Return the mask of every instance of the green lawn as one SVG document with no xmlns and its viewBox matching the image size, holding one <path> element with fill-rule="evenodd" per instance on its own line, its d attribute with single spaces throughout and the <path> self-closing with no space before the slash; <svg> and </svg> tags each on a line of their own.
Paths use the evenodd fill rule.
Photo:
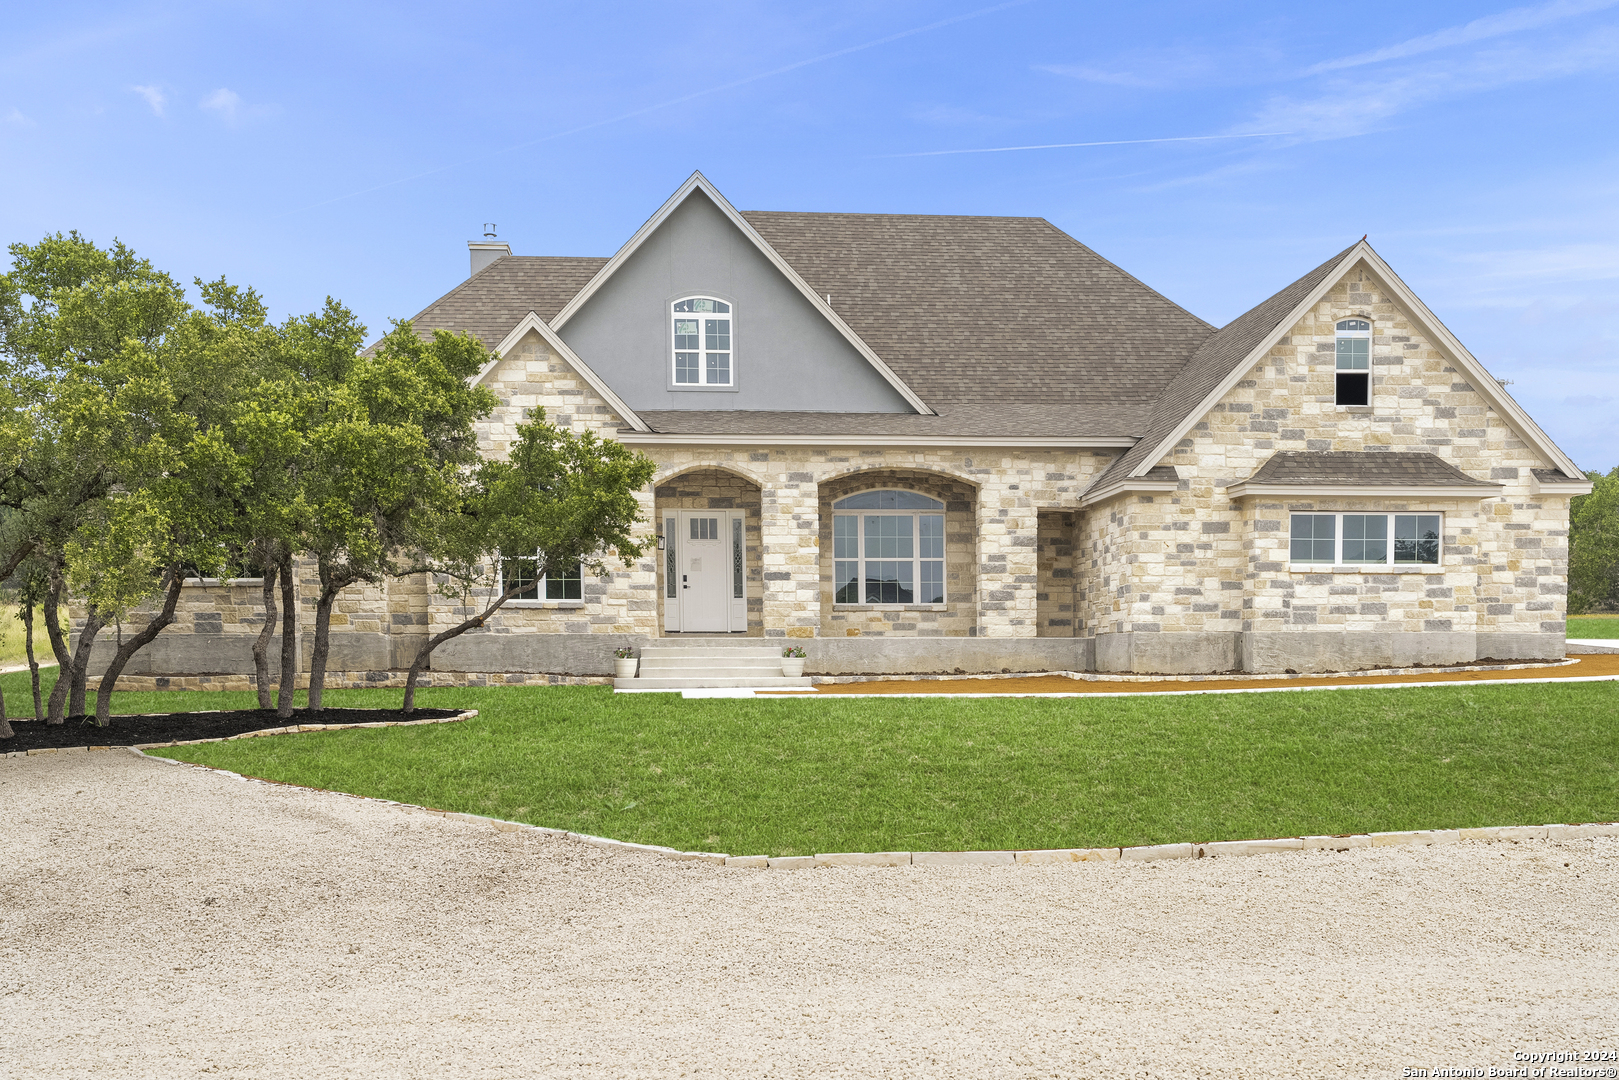
<svg viewBox="0 0 1619 1080">
<path fill-rule="evenodd" d="M 1619 639 L 1619 615 L 1599 615 L 1571 617 L 1567 620 L 1567 638 L 1603 639 Z"/>
<path fill-rule="evenodd" d="M 780 855 L 823 851 L 996 849 L 1107 845 L 1619 818 L 1619 683 L 1096 699 L 683 700 L 670 695 L 617 695 L 595 688 L 428 689 L 422 705 L 477 707 L 481 717 L 467 723 L 275 737 L 171 749 L 171 755 L 261 777 L 681 848 Z M 250 694 L 119 694 L 119 711 L 251 705 Z M 338 691 L 331 704 L 398 704 L 398 691 Z M 7 697 L 27 684 L 7 675 Z"/>
</svg>

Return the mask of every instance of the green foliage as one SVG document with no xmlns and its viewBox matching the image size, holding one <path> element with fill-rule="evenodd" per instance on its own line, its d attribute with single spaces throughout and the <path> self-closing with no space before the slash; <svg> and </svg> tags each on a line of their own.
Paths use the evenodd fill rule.
<svg viewBox="0 0 1619 1080">
<path fill-rule="evenodd" d="M 1591 495 L 1572 498 L 1570 508 L 1568 610 L 1573 616 L 1619 604 L 1619 466 L 1605 475 L 1595 472 L 1586 473 L 1594 484 Z"/>
</svg>

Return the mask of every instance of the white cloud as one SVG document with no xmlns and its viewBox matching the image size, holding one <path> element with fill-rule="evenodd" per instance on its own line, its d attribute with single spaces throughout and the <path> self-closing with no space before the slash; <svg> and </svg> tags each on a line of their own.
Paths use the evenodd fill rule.
<svg viewBox="0 0 1619 1080">
<path fill-rule="evenodd" d="M 35 126 L 35 122 L 15 107 L 10 107 L 0 119 L 6 124 L 19 127 L 30 127 Z"/>
<path fill-rule="evenodd" d="M 162 89 L 155 85 L 144 86 L 136 85 L 130 89 L 143 97 L 155 115 L 160 117 L 164 115 L 164 109 L 167 99 L 166 95 Z"/>
<path fill-rule="evenodd" d="M 235 122 L 242 105 L 242 98 L 235 92 L 226 88 L 219 88 L 200 101 L 200 107 L 215 112 L 228 122 Z"/>
<path fill-rule="evenodd" d="M 1515 84 L 1568 76 L 1619 66 L 1619 28 L 1605 27 L 1552 48 L 1513 46 L 1477 53 L 1447 62 L 1427 62 L 1404 73 L 1376 79 L 1346 76 L 1329 80 L 1316 96 L 1304 98 L 1280 96 L 1271 99 L 1249 120 L 1233 126 L 1235 130 L 1288 130 L 1310 139 L 1330 139 L 1365 134 L 1400 114 L 1429 103 L 1484 92 Z"/>
<path fill-rule="evenodd" d="M 1114 85 L 1135 88 L 1156 88 L 1162 86 L 1162 82 L 1128 72 L 1113 72 L 1082 65 L 1038 65 L 1036 70 L 1082 81 L 1108 85 Z"/>
<path fill-rule="evenodd" d="M 1518 8 L 1477 19 L 1465 24 L 1409 39 L 1391 46 L 1317 64 L 1306 70 L 1305 74 L 1310 75 L 1396 59 L 1535 28 L 1570 17 L 1609 7 L 1619 0 L 1554 0 L 1554 2 L 1535 7 Z"/>
</svg>

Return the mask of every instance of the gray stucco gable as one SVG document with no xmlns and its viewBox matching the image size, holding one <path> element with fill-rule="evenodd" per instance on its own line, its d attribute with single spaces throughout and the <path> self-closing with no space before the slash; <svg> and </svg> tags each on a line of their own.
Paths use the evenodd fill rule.
<svg viewBox="0 0 1619 1080">
<path fill-rule="evenodd" d="M 634 410 L 775 410 L 874 413 L 915 411 L 904 398 L 805 297 L 701 190 L 693 190 L 565 323 L 558 334 Z M 734 384 L 731 388 L 676 389 L 673 384 L 670 303 L 691 294 L 711 296 L 732 304 Z"/>
</svg>

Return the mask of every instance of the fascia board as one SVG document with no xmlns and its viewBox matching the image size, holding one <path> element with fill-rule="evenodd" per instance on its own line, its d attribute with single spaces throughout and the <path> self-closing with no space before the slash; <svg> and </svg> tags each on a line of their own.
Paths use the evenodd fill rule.
<svg viewBox="0 0 1619 1080">
<path fill-rule="evenodd" d="M 531 331 L 536 332 L 579 374 L 628 425 L 638 432 L 647 432 L 651 429 L 555 332 L 536 312 L 530 311 L 496 347 L 497 358 L 485 364 L 472 381 L 475 385 L 481 382 L 517 343 Z"/>
<path fill-rule="evenodd" d="M 1175 492 L 1179 490 L 1179 480 L 1131 480 L 1126 478 L 1094 492 L 1086 491 L 1079 500 L 1079 507 L 1087 508 L 1125 494 L 1151 494 Z"/>
<path fill-rule="evenodd" d="M 1512 426 L 1566 475 L 1583 475 L 1577 464 L 1563 452 L 1483 366 L 1372 248 L 1363 242 L 1366 261 L 1391 289 L 1412 316 L 1470 376 L 1469 383 L 1490 405 L 1507 418 Z"/>
<path fill-rule="evenodd" d="M 1590 480 L 1561 482 L 1542 482 L 1531 475 L 1530 484 L 1531 494 L 1540 494 L 1578 496 L 1591 494 L 1594 488 L 1593 484 Z"/>
<path fill-rule="evenodd" d="M 639 429 L 635 432 L 619 432 L 618 441 L 630 445 L 697 446 L 839 446 L 930 447 L 1012 447 L 1082 449 L 1123 449 L 1133 445 L 1135 440 L 1121 437 L 1116 439 L 1095 438 L 923 436 L 851 434 L 840 435 L 714 434 L 658 433 Z"/>
<path fill-rule="evenodd" d="M 558 313 L 551 321 L 551 328 L 559 331 L 590 299 L 694 190 L 701 190 L 816 309 L 919 414 L 935 415 L 934 411 L 900 378 L 751 225 L 698 170 L 693 174 Z"/>
<path fill-rule="evenodd" d="M 1292 328 L 1370 249 L 1364 239 L 1351 249 L 1332 272 L 1282 319 L 1274 329 L 1195 407 L 1180 422 L 1175 429 L 1152 450 L 1130 473 L 1131 478 L 1143 476 L 1163 458 L 1188 434 L 1198 421 L 1212 409 L 1280 339 L 1290 333 Z"/>
<path fill-rule="evenodd" d="M 1229 486 L 1225 489 L 1227 496 L 1232 499 L 1254 496 L 1265 497 L 1378 497 L 1401 498 L 1485 499 L 1501 497 L 1503 485 L 1469 486 L 1364 485 L 1281 484 L 1255 484 L 1243 483 Z"/>
</svg>

